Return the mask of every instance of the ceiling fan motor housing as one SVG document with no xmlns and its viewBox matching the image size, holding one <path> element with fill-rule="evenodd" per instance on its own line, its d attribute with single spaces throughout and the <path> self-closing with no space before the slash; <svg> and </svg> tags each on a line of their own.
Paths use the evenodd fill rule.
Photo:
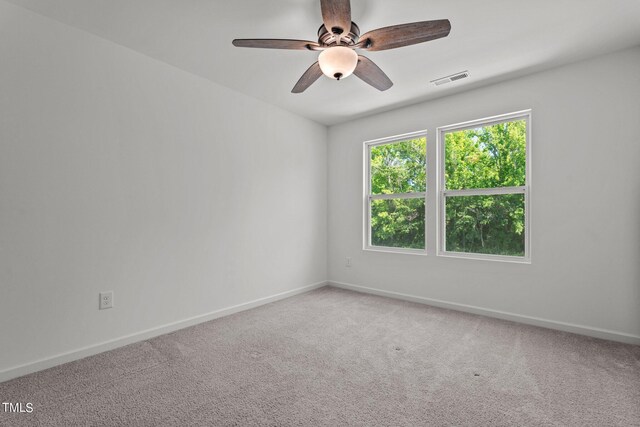
<svg viewBox="0 0 640 427">
<path fill-rule="evenodd" d="M 350 30 L 348 34 L 342 33 L 340 36 L 340 44 L 350 46 L 357 44 L 359 40 L 360 32 L 359 27 L 352 21 Z M 334 33 L 330 31 L 328 31 L 324 24 L 319 27 L 318 33 L 318 43 L 323 46 L 329 46 L 338 44 L 338 39 Z"/>
</svg>

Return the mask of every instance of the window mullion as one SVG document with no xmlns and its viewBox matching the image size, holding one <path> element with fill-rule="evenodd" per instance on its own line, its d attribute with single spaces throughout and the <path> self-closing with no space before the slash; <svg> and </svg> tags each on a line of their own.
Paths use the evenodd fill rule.
<svg viewBox="0 0 640 427">
<path fill-rule="evenodd" d="M 426 198 L 426 192 L 413 192 L 411 193 L 403 193 L 387 194 L 369 195 L 369 200 L 380 200 L 399 199 Z"/>
<path fill-rule="evenodd" d="M 464 196 L 487 195 L 517 194 L 526 193 L 526 186 L 515 186 L 513 187 L 504 187 L 471 189 L 449 190 L 443 190 L 443 194 L 446 196 Z"/>
</svg>

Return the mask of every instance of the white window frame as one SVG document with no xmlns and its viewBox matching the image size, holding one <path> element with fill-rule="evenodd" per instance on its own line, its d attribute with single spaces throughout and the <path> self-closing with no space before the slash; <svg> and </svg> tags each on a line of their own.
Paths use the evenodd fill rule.
<svg viewBox="0 0 640 427">
<path fill-rule="evenodd" d="M 437 128 L 437 138 L 438 182 L 437 186 L 439 194 L 438 201 L 438 229 L 437 233 L 438 247 L 437 256 L 525 263 L 531 263 L 530 231 L 531 227 L 531 205 L 530 201 L 531 179 L 530 161 L 531 157 L 531 109 L 444 126 Z M 526 120 L 525 173 L 525 185 L 516 187 L 504 187 L 481 189 L 445 190 L 445 133 L 471 129 L 508 122 L 517 120 Z M 446 251 L 446 196 L 502 195 L 502 194 L 524 194 L 524 252 L 524 256 L 512 256 Z"/>
<path fill-rule="evenodd" d="M 371 194 L 371 148 L 376 146 L 390 144 L 423 137 L 428 141 L 427 136 L 427 130 L 422 130 L 414 132 L 367 141 L 364 142 L 364 193 L 363 202 L 364 208 L 363 250 L 372 251 L 423 255 L 427 255 L 427 220 L 426 216 L 427 204 L 427 187 L 424 192 L 400 193 L 385 195 L 375 195 Z M 371 245 L 371 204 L 373 200 L 402 199 L 409 199 L 412 198 L 424 198 L 425 202 L 425 249 L 403 248 L 377 246 Z M 427 161 L 427 151 L 425 146 L 425 170 Z"/>
</svg>

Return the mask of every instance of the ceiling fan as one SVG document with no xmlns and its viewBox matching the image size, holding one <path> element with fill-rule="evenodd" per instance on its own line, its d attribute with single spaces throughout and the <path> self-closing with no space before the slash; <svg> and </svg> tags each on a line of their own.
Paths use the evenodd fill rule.
<svg viewBox="0 0 640 427">
<path fill-rule="evenodd" d="M 409 23 L 376 29 L 366 33 L 360 37 L 360 29 L 351 19 L 350 0 L 320 0 L 323 23 L 318 29 L 318 42 L 301 40 L 281 39 L 234 39 L 232 45 L 239 47 L 303 50 L 320 51 L 318 59 L 302 76 L 292 90 L 293 94 L 303 92 L 323 74 L 337 80 L 347 77 L 353 73 L 368 84 L 382 91 L 389 89 L 393 84 L 387 75 L 367 57 L 356 54 L 355 49 L 374 51 L 386 50 L 420 43 L 445 37 L 449 34 L 451 27 L 448 19 Z"/>
</svg>

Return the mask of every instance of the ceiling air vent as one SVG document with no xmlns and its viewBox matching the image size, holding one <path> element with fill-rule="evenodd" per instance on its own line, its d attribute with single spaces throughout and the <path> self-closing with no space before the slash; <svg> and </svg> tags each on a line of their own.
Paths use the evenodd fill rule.
<svg viewBox="0 0 640 427">
<path fill-rule="evenodd" d="M 455 81 L 462 79 L 467 78 L 469 75 L 468 71 L 463 71 L 451 75 L 434 80 L 430 82 L 437 86 L 438 86 Z"/>
</svg>

